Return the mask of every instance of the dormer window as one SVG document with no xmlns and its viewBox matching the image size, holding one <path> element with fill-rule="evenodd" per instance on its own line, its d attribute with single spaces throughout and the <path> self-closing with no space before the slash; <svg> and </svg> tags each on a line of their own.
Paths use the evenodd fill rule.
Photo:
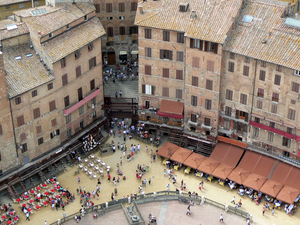
<svg viewBox="0 0 300 225">
<path fill-rule="evenodd" d="M 89 51 L 93 50 L 94 46 L 93 47 L 93 43 L 89 43 L 88 46 L 88 51 Z"/>
<path fill-rule="evenodd" d="M 53 38 L 53 33 L 50 33 L 49 36 L 49 38 Z"/>
<path fill-rule="evenodd" d="M 67 25 L 67 30 L 71 29 L 70 28 L 70 24 Z"/>
<path fill-rule="evenodd" d="M 85 21 L 89 20 L 88 19 L 88 15 L 85 15 L 84 18 Z"/>
<path fill-rule="evenodd" d="M 189 5 L 189 3 L 180 3 L 179 6 L 179 12 L 187 12 Z"/>
<path fill-rule="evenodd" d="M 81 55 L 79 50 L 78 49 L 75 53 L 75 59 L 78 59 L 80 56 Z"/>
</svg>

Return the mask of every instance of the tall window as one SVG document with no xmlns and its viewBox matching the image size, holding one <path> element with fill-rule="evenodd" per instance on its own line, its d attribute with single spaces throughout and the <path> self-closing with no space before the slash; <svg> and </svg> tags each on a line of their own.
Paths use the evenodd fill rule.
<svg viewBox="0 0 300 225">
<path fill-rule="evenodd" d="M 170 32 L 168 31 L 163 31 L 163 41 L 170 41 Z"/>
<path fill-rule="evenodd" d="M 263 101 L 259 100 L 257 100 L 257 107 L 258 109 L 262 109 L 263 107 Z"/>
<path fill-rule="evenodd" d="M 183 70 L 176 70 L 176 79 L 181 80 L 183 80 Z"/>
<path fill-rule="evenodd" d="M 64 103 L 65 107 L 68 107 L 70 104 L 69 95 L 64 98 Z"/>
<path fill-rule="evenodd" d="M 96 57 L 94 57 L 90 59 L 89 62 L 89 69 L 91 69 L 95 67 L 96 65 Z"/>
<path fill-rule="evenodd" d="M 61 68 L 67 67 L 66 66 L 66 58 L 62 58 L 61 61 Z"/>
<path fill-rule="evenodd" d="M 275 75 L 274 84 L 279 85 L 280 85 L 281 81 L 281 76 L 279 75 Z"/>
<path fill-rule="evenodd" d="M 211 90 L 213 89 L 213 81 L 208 79 L 206 81 L 206 89 Z"/>
<path fill-rule="evenodd" d="M 82 87 L 78 89 L 78 101 L 80 101 L 84 98 L 83 97 Z"/>
<path fill-rule="evenodd" d="M 17 97 L 16 99 L 15 97 L 15 103 L 16 105 L 21 104 L 22 100 L 21 102 L 21 97 Z"/>
<path fill-rule="evenodd" d="M 137 11 L 137 2 L 132 2 L 131 5 L 131 11 Z"/>
<path fill-rule="evenodd" d="M 193 57 L 192 60 L 193 60 L 192 63 L 192 67 L 200 68 L 199 67 L 199 58 L 195 57 Z"/>
<path fill-rule="evenodd" d="M 241 104 L 245 104 L 246 106 L 247 102 L 247 95 L 242 93 L 240 95 L 240 102 Z"/>
<path fill-rule="evenodd" d="M 184 33 L 177 33 L 177 43 L 184 43 Z"/>
<path fill-rule="evenodd" d="M 257 96 L 263 98 L 264 96 L 264 89 L 260 88 L 258 88 Z"/>
<path fill-rule="evenodd" d="M 183 52 L 179 51 L 177 51 L 177 61 L 182 62 L 183 62 Z"/>
<path fill-rule="evenodd" d="M 151 57 L 151 53 L 152 49 L 148 47 L 145 47 L 145 56 L 147 57 Z"/>
<path fill-rule="evenodd" d="M 71 114 L 68 114 L 66 117 L 66 124 L 69 124 L 71 121 Z"/>
<path fill-rule="evenodd" d="M 205 117 L 204 120 L 204 125 L 207 126 L 211 126 L 211 119 L 207 117 Z"/>
<path fill-rule="evenodd" d="M 163 77 L 165 78 L 169 78 L 169 69 L 167 68 L 163 68 Z"/>
<path fill-rule="evenodd" d="M 211 109 L 212 103 L 212 101 L 208 99 L 205 99 L 205 108 L 207 109 Z"/>
<path fill-rule="evenodd" d="M 22 114 L 21 116 L 17 117 L 17 123 L 18 127 L 19 127 L 25 124 L 24 117 Z"/>
<path fill-rule="evenodd" d="M 147 39 L 151 39 L 151 29 L 145 28 L 145 38 Z"/>
<path fill-rule="evenodd" d="M 163 91 L 162 95 L 165 97 L 169 97 L 169 88 L 167 87 L 163 87 Z"/>
<path fill-rule="evenodd" d="M 180 89 L 176 89 L 176 98 L 181 99 L 182 99 L 182 90 Z"/>
<path fill-rule="evenodd" d="M 191 121 L 193 122 L 197 122 L 197 115 L 195 114 L 191 114 Z"/>
<path fill-rule="evenodd" d="M 253 135 L 254 137 L 258 137 L 259 135 L 259 128 L 255 127 L 253 127 Z"/>
<path fill-rule="evenodd" d="M 90 81 L 90 89 L 93 90 L 95 89 L 95 79 L 94 79 Z"/>
<path fill-rule="evenodd" d="M 293 120 L 295 120 L 295 115 L 296 111 L 293 109 L 289 109 L 288 112 L 288 119 Z"/>
<path fill-rule="evenodd" d="M 277 114 L 277 110 L 278 106 L 276 104 L 272 104 L 271 108 L 271 112 L 275 114 Z"/>
<path fill-rule="evenodd" d="M 232 108 L 227 106 L 225 108 L 225 114 L 226 116 L 230 116 L 231 118 L 232 112 Z"/>
<path fill-rule="evenodd" d="M 265 81 L 265 79 L 266 71 L 262 70 L 260 70 L 260 73 L 259 80 L 264 81 Z"/>
<path fill-rule="evenodd" d="M 281 72 L 282 72 L 282 66 L 278 65 L 276 65 L 276 71 Z"/>
<path fill-rule="evenodd" d="M 32 97 L 38 96 L 36 95 L 38 94 L 37 90 L 33 90 L 35 91 L 32 91 Z"/>
<path fill-rule="evenodd" d="M 106 4 L 106 12 L 112 12 L 112 4 L 110 3 L 108 4 Z"/>
<path fill-rule="evenodd" d="M 249 76 L 249 66 L 244 66 L 243 69 L 243 75 L 245 76 Z"/>
<path fill-rule="evenodd" d="M 109 37 L 113 37 L 113 27 L 107 27 L 107 36 Z"/>
<path fill-rule="evenodd" d="M 145 65 L 145 74 L 147 75 L 151 75 L 151 66 L 149 65 Z"/>
<path fill-rule="evenodd" d="M 192 86 L 194 86 L 198 87 L 198 77 L 194 76 L 192 76 Z"/>
<path fill-rule="evenodd" d="M 119 29 L 119 35 L 125 35 L 125 27 L 124 26 L 120 26 Z"/>
<path fill-rule="evenodd" d="M 53 89 L 53 83 L 49 83 L 47 86 L 49 91 L 50 90 Z"/>
<path fill-rule="evenodd" d="M 2 125 L 0 123 L 0 135 L 2 135 L 3 134 Z"/>
<path fill-rule="evenodd" d="M 191 105 L 196 106 L 197 106 L 197 96 L 193 96 L 192 94 L 191 99 Z"/>
<path fill-rule="evenodd" d="M 67 74 L 66 74 L 62 76 L 62 86 L 64 86 L 68 84 L 68 78 Z"/>
<path fill-rule="evenodd" d="M 34 119 L 36 119 L 40 117 L 40 108 L 35 108 L 33 111 L 33 115 Z"/>
<path fill-rule="evenodd" d="M 80 57 L 81 54 L 79 50 L 77 50 L 76 52 L 75 50 L 74 56 L 75 54 L 75 59 L 81 58 Z"/>
<path fill-rule="evenodd" d="M 213 61 L 209 61 L 208 59 L 207 64 L 207 71 L 214 72 L 214 62 Z"/>
<path fill-rule="evenodd" d="M 279 93 L 277 93 L 273 92 L 272 97 L 272 101 L 275 102 L 279 102 Z"/>
<path fill-rule="evenodd" d="M 266 68 L 266 62 L 265 61 L 261 61 L 261 67 Z"/>
<path fill-rule="evenodd" d="M 49 102 L 49 110 L 50 112 L 55 110 L 56 108 L 56 103 L 54 99 L 53 101 Z"/>
<path fill-rule="evenodd" d="M 229 62 L 228 69 L 229 72 L 234 72 L 234 63 L 233 62 Z"/>
<path fill-rule="evenodd" d="M 80 75 L 81 77 L 81 66 L 77 66 L 79 67 L 76 67 L 76 77 L 77 79 Z"/>
<path fill-rule="evenodd" d="M 94 4 L 94 5 L 96 9 L 96 13 L 100 13 L 100 4 Z"/>
<path fill-rule="evenodd" d="M 53 127 L 57 125 L 57 120 L 55 119 L 57 118 L 51 120 L 51 126 Z"/>
<path fill-rule="evenodd" d="M 292 91 L 298 93 L 299 93 L 299 87 L 300 85 L 298 83 L 292 82 Z"/>
<path fill-rule="evenodd" d="M 283 136 L 282 145 L 282 146 L 286 146 L 286 147 L 290 148 L 291 140 L 291 139 L 284 137 Z"/>
<path fill-rule="evenodd" d="M 44 137 L 42 137 L 38 139 L 38 145 L 40 145 L 44 143 L 43 138 Z"/>
<path fill-rule="evenodd" d="M 232 102 L 233 96 L 233 91 L 228 89 L 226 91 L 226 98 L 227 100 L 231 100 Z"/>
<path fill-rule="evenodd" d="M 125 12 L 125 3 L 119 3 L 119 12 Z"/>
<path fill-rule="evenodd" d="M 268 132 L 268 141 L 273 142 L 274 138 L 274 133 L 272 132 Z"/>
</svg>

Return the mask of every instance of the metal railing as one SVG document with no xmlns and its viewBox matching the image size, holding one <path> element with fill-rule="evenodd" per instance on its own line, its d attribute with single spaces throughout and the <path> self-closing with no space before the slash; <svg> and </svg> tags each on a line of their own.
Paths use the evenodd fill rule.
<svg viewBox="0 0 300 225">
<path fill-rule="evenodd" d="M 149 193 L 143 195 L 133 196 L 131 200 L 133 203 L 138 213 L 141 218 L 140 222 L 134 224 L 146 224 L 143 217 L 138 207 L 138 204 L 142 204 L 161 201 L 172 201 L 176 200 L 184 203 L 188 203 L 192 200 L 196 204 L 202 205 L 200 204 L 206 203 L 214 206 L 244 218 L 249 218 L 249 214 L 244 211 L 231 206 L 225 205 L 221 203 L 214 201 L 203 196 L 191 196 L 187 193 L 180 192 L 174 191 L 162 191 Z M 127 198 L 120 199 L 96 205 L 92 208 L 85 209 L 85 214 L 93 212 L 100 216 L 104 215 L 109 212 L 120 209 L 122 209 L 129 224 L 132 224 L 132 223 L 125 210 L 122 204 L 129 203 Z M 60 219 L 61 223 L 62 224 L 72 219 L 74 219 L 75 215 L 81 214 L 78 212 Z M 58 223 L 57 221 L 50 224 L 51 225 L 57 225 Z"/>
</svg>

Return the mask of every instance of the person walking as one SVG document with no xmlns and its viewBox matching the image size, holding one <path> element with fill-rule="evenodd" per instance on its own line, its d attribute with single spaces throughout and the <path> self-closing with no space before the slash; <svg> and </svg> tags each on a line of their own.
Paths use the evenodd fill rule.
<svg viewBox="0 0 300 225">
<path fill-rule="evenodd" d="M 151 178 L 149 178 L 149 186 L 151 183 Z"/>
<path fill-rule="evenodd" d="M 187 208 L 186 216 L 187 215 L 191 215 L 190 210 L 190 204 Z"/>
<path fill-rule="evenodd" d="M 231 201 L 231 204 L 232 202 L 235 206 L 235 195 Z"/>
<path fill-rule="evenodd" d="M 78 183 L 80 183 L 80 177 L 78 175 Z"/>
<path fill-rule="evenodd" d="M 29 214 L 29 212 L 27 212 L 26 215 L 26 220 L 30 221 Z"/>
<path fill-rule="evenodd" d="M 116 99 L 118 97 L 118 93 L 116 91 L 115 95 Z"/>
<path fill-rule="evenodd" d="M 262 213 L 264 217 L 266 209 L 266 208 L 267 207 L 263 206 L 263 210 Z"/>
<path fill-rule="evenodd" d="M 222 213 L 220 216 L 219 222 L 222 223 L 224 222 Z"/>
<path fill-rule="evenodd" d="M 200 181 L 199 185 L 199 189 L 201 192 L 202 188 L 202 183 Z"/>
<path fill-rule="evenodd" d="M 47 222 L 45 220 L 45 225 L 47 225 Z"/>
<path fill-rule="evenodd" d="M 273 205 L 272 212 L 272 216 L 274 216 L 275 211 L 275 207 Z"/>
<path fill-rule="evenodd" d="M 119 93 L 120 97 L 122 97 L 122 93 L 121 89 Z"/>
<path fill-rule="evenodd" d="M 168 184 L 167 187 L 167 191 L 170 191 L 170 184 Z"/>
</svg>

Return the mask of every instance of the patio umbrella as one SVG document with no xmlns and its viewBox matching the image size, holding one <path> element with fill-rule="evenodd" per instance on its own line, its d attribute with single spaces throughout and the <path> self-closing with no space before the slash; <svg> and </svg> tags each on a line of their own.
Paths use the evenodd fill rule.
<svg viewBox="0 0 300 225">
<path fill-rule="evenodd" d="M 260 189 L 267 179 L 266 177 L 258 175 L 258 174 L 253 173 L 251 174 L 250 174 L 243 184 L 245 186 L 253 189 L 259 191 L 257 190 L 261 190 Z"/>
<path fill-rule="evenodd" d="M 49 198 L 49 201 L 52 201 L 53 199 L 54 198 Z"/>
<path fill-rule="evenodd" d="M 48 195 L 50 193 L 47 191 L 43 194 Z"/>
<path fill-rule="evenodd" d="M 48 185 L 45 183 L 43 183 L 43 187 L 46 187 Z"/>
<path fill-rule="evenodd" d="M 65 196 L 66 194 L 66 192 L 62 192 L 62 195 Z"/>
<path fill-rule="evenodd" d="M 8 221 L 7 222 L 8 225 L 12 223 L 10 220 Z"/>
<path fill-rule="evenodd" d="M 27 206 L 25 202 L 22 206 L 25 207 Z"/>
<path fill-rule="evenodd" d="M 40 191 L 41 189 L 40 185 L 39 187 L 38 185 L 37 190 Z"/>
<path fill-rule="evenodd" d="M 56 189 L 53 189 L 49 190 L 53 193 L 55 190 Z"/>
<path fill-rule="evenodd" d="M 239 167 L 235 169 L 229 174 L 228 179 L 235 182 L 239 184 L 243 184 L 243 183 L 251 173 L 251 172 L 240 167 Z"/>
<path fill-rule="evenodd" d="M 2 218 L 5 219 L 6 217 L 6 215 L 2 215 Z"/>
<path fill-rule="evenodd" d="M 280 191 L 283 187 L 283 184 L 277 182 L 273 180 L 267 180 L 261 188 L 260 191 L 275 198 Z"/>
<path fill-rule="evenodd" d="M 49 203 L 46 201 L 44 201 L 43 204 L 46 205 Z"/>
<path fill-rule="evenodd" d="M 299 194 L 300 192 L 299 190 L 289 186 L 284 186 L 277 196 L 276 198 L 281 201 L 285 202 L 289 204 L 293 204 L 295 200 Z"/>
<path fill-rule="evenodd" d="M 60 198 L 60 195 L 57 195 L 56 198 Z"/>
<path fill-rule="evenodd" d="M 40 206 L 38 205 L 35 207 L 38 209 L 40 209 Z"/>
<path fill-rule="evenodd" d="M 28 211 L 31 212 L 32 210 L 32 208 L 29 208 Z"/>
<path fill-rule="evenodd" d="M 33 188 L 30 192 L 33 194 L 34 192 Z"/>
<path fill-rule="evenodd" d="M 52 182 L 54 182 L 54 179 L 49 180 Z"/>
<path fill-rule="evenodd" d="M 33 203 L 35 201 L 32 199 L 31 198 L 30 203 Z"/>
<path fill-rule="evenodd" d="M 15 200 L 19 203 L 21 201 L 20 198 L 18 198 Z"/>
<path fill-rule="evenodd" d="M 14 220 L 17 221 L 18 219 L 18 217 L 14 217 Z"/>
<path fill-rule="evenodd" d="M 233 169 L 235 168 L 231 166 L 226 164 L 221 164 L 213 171 L 212 175 L 223 180 L 225 180 Z"/>
<path fill-rule="evenodd" d="M 42 197 L 37 197 L 38 200 L 42 199 L 40 198 Z"/>
<path fill-rule="evenodd" d="M 10 211 L 9 214 L 12 215 L 15 213 L 12 211 Z"/>
<path fill-rule="evenodd" d="M 58 185 L 57 188 L 58 189 L 62 188 Z"/>
</svg>

